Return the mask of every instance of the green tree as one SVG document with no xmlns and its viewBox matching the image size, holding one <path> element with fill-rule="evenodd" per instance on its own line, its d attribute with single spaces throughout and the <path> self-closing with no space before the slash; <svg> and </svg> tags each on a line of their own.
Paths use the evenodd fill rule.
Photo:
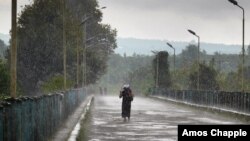
<svg viewBox="0 0 250 141">
<path fill-rule="evenodd" d="M 98 80 L 99 80 L 102 75 L 107 71 L 107 62 L 109 58 L 109 55 L 113 53 L 113 50 L 117 47 L 115 38 L 116 36 L 116 30 L 112 30 L 110 25 L 100 25 L 102 26 L 96 28 L 99 28 L 95 30 L 97 30 L 96 33 L 100 33 L 105 34 L 98 37 L 96 39 L 94 39 L 98 41 L 91 42 L 93 43 L 89 45 L 92 47 L 87 48 L 87 84 L 93 84 Z M 93 35 L 91 36 L 95 36 L 94 32 Z M 100 41 L 99 43 L 97 42 Z"/>
<path fill-rule="evenodd" d="M 18 58 L 17 66 L 18 72 L 18 81 L 25 94 L 31 95 L 39 91 L 42 85 L 49 82 L 55 75 L 62 74 L 63 68 L 63 25 L 63 1 L 59 0 L 36 0 L 30 5 L 25 6 L 19 17 L 18 22 Z M 87 48 L 87 59 L 89 63 L 87 63 L 88 72 L 87 79 L 89 83 L 93 83 L 105 72 L 108 55 L 113 52 L 113 49 L 116 48 L 116 30 L 111 29 L 109 25 L 100 24 L 102 14 L 98 9 L 98 4 L 96 0 L 67 0 L 65 6 L 66 35 L 67 59 L 67 76 L 68 82 L 72 81 L 75 82 L 76 78 L 76 45 L 82 47 L 84 43 L 83 41 L 77 42 L 77 39 L 83 39 L 83 28 L 80 24 L 85 14 L 86 15 L 91 15 L 87 25 L 87 39 L 88 39 L 102 33 L 102 36 L 95 37 L 94 43 L 91 42 L 91 49 Z M 80 64 L 83 64 L 83 60 L 80 56 Z M 80 50 L 80 55 L 83 54 L 83 49 Z M 90 46 L 89 42 L 87 46 Z"/>
<path fill-rule="evenodd" d="M 98 86 L 107 87 L 109 92 L 117 93 L 120 89 L 123 84 L 125 83 L 129 83 L 136 94 L 140 94 L 145 92 L 148 88 L 153 86 L 154 83 L 152 69 L 152 64 L 153 56 L 147 56 L 134 54 L 133 56 L 127 56 L 116 54 L 114 54 L 110 56 L 108 63 L 107 73 L 101 78 L 99 84 L 98 82 Z"/>
<path fill-rule="evenodd" d="M 63 75 L 57 75 L 55 76 L 50 79 L 45 83 L 41 86 L 44 93 L 48 93 L 62 90 L 64 86 L 63 81 L 64 77 L 63 79 Z M 68 87 L 73 85 L 73 82 L 71 81 L 67 83 Z"/>
<path fill-rule="evenodd" d="M 239 91 L 241 87 L 240 80 L 240 79 L 239 75 L 235 72 L 231 71 L 233 72 L 229 72 L 226 76 L 224 83 L 225 87 L 223 89 L 226 91 Z"/>
<path fill-rule="evenodd" d="M 250 45 L 248 45 L 247 51 L 247 55 L 250 56 Z"/>
<path fill-rule="evenodd" d="M 216 71 L 211 65 L 209 66 L 204 63 L 203 64 L 199 64 L 199 85 L 201 90 L 219 90 L 219 85 L 217 81 L 217 73 Z M 197 64 L 194 64 L 192 67 L 189 77 L 189 81 L 190 81 L 189 87 L 192 89 L 196 89 L 197 87 L 197 82 L 198 78 L 197 77 L 198 72 L 197 71 Z"/>
<path fill-rule="evenodd" d="M 182 51 L 181 55 L 180 53 L 181 58 L 182 62 L 181 60 L 182 67 L 187 68 L 185 67 L 192 66 L 193 63 L 196 62 L 197 62 L 198 56 L 198 47 L 195 45 L 191 44 L 189 45 L 183 50 Z M 205 51 L 201 52 L 201 50 L 199 53 L 201 58 L 201 56 L 206 56 L 206 52 Z"/>
<path fill-rule="evenodd" d="M 152 66 L 148 65 L 146 66 L 137 68 L 137 69 L 132 72 L 130 72 L 128 76 L 130 84 L 133 88 L 134 93 L 141 94 L 146 94 L 148 90 L 148 88 L 152 88 L 150 87 L 154 86 L 153 75 L 152 70 Z"/>
<path fill-rule="evenodd" d="M 17 65 L 18 79 L 24 92 L 29 95 L 36 93 L 39 89 L 39 84 L 42 82 L 47 80 L 50 76 L 57 72 L 61 72 L 62 68 L 62 23 L 62 11 L 57 7 L 61 5 L 60 0 L 51 1 L 53 0 L 48 0 L 44 1 L 36 1 L 31 5 L 27 5 L 21 13 L 18 22 L 18 53 L 18 60 Z"/>
<path fill-rule="evenodd" d="M 6 52 L 7 47 L 4 42 L 4 41 L 0 39 L 0 59 L 3 58 L 4 58 L 5 50 Z"/>
<path fill-rule="evenodd" d="M 233 81 L 236 81 L 231 83 L 236 83 L 235 86 L 235 88 L 236 86 L 235 91 L 241 91 L 242 87 L 242 67 L 239 65 L 237 72 L 235 72 L 235 76 L 236 74 L 235 78 L 237 78 Z M 244 81 L 244 90 L 246 91 L 250 91 L 250 66 L 246 66 L 245 68 L 244 66 L 244 75 L 243 73 Z"/>
<path fill-rule="evenodd" d="M 0 96 L 3 97 L 1 96 L 5 96 L 9 95 L 10 91 L 10 80 L 9 71 L 8 71 L 6 63 L 1 59 L 0 60 Z"/>
<path fill-rule="evenodd" d="M 178 90 L 187 90 L 189 85 L 189 70 L 190 72 L 189 68 L 179 68 L 181 69 L 177 69 L 175 73 L 175 82 L 173 82 L 174 86 L 172 87 Z"/>
<path fill-rule="evenodd" d="M 197 60 L 198 50 L 197 46 L 195 45 L 188 45 L 183 51 L 182 49 L 182 53 L 180 55 L 182 59 L 182 64 L 183 64 L 182 66 L 186 67 L 191 66 L 191 64 Z"/>
<path fill-rule="evenodd" d="M 245 81 L 245 86 L 244 84 L 245 90 L 245 91 L 250 92 L 250 66 L 246 66 L 248 67 L 245 67 L 244 75 Z"/>
<path fill-rule="evenodd" d="M 155 58 L 153 60 L 154 76 L 154 80 L 156 81 L 158 80 L 158 82 L 157 82 L 159 87 L 164 88 L 170 88 L 171 84 L 171 79 L 169 69 L 168 56 L 169 56 L 168 52 L 164 51 L 161 51 L 157 53 Z M 158 75 L 158 78 L 157 77 Z"/>
</svg>

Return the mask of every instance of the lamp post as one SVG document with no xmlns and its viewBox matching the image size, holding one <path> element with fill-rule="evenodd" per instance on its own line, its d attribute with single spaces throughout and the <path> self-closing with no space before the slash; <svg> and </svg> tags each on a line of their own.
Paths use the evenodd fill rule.
<svg viewBox="0 0 250 141">
<path fill-rule="evenodd" d="M 86 44 L 86 40 L 87 36 L 86 33 L 87 35 L 86 28 L 87 27 L 86 23 L 89 18 L 90 17 L 85 16 L 87 15 L 85 13 L 84 27 L 84 41 L 83 39 L 84 45 L 84 49 L 83 58 L 84 62 L 83 67 L 83 81 L 82 88 L 83 86 L 83 89 L 86 84 L 86 57 L 87 59 L 86 54 L 86 47 L 87 49 Z"/>
<path fill-rule="evenodd" d="M 87 24 L 86 24 L 89 19 L 91 16 L 87 16 L 87 14 L 85 14 L 84 17 L 84 19 L 80 25 L 84 24 L 84 41 L 83 39 L 84 45 L 84 49 L 83 58 L 84 62 L 83 69 L 83 80 L 82 87 L 86 86 L 87 84 L 87 78 L 86 80 L 87 74 Z M 105 9 L 106 9 L 105 5 L 104 7 L 102 7 L 98 10 Z"/>
<path fill-rule="evenodd" d="M 79 59 L 80 61 L 79 56 L 80 56 L 79 52 L 80 40 L 79 42 L 80 38 L 80 35 L 81 37 L 80 32 L 78 29 L 77 34 L 77 40 L 76 38 L 77 42 L 77 58 L 76 62 L 77 60 L 76 73 L 76 84 L 78 89 L 79 85 L 79 71 L 80 73 L 79 68 Z"/>
<path fill-rule="evenodd" d="M 104 88 L 104 90 L 106 95 L 107 95 L 107 91 L 109 90 L 109 84 L 110 76 L 108 68 L 109 69 L 108 67 L 107 70 L 107 77 L 106 88 L 106 92 Z M 107 53 L 108 59 L 109 57 L 110 52 L 109 49 L 109 43 L 108 45 L 109 41 L 108 43 L 108 37 L 106 32 L 105 37 L 106 44 L 105 44 L 107 49 Z M 109 62 L 109 58 L 108 60 Z"/>
<path fill-rule="evenodd" d="M 11 64 L 10 68 L 11 66 L 10 75 L 11 76 L 10 93 L 11 97 L 16 97 L 16 77 L 17 79 L 16 74 L 17 76 L 16 70 L 17 54 L 17 44 L 16 36 L 17 32 L 16 27 L 17 22 L 16 24 L 17 8 L 17 0 L 12 0 L 12 29 L 11 33 L 12 31 L 11 38 Z"/>
<path fill-rule="evenodd" d="M 199 76 L 199 72 L 200 74 L 199 70 L 200 72 L 199 67 L 199 63 L 200 61 L 199 60 L 200 56 L 199 58 L 200 54 L 200 37 L 193 31 L 189 29 L 188 32 L 193 35 L 197 37 L 198 39 L 198 59 L 197 57 L 198 61 L 198 67 L 197 80 L 197 90 L 199 90 L 200 81 L 199 78 L 200 80 Z"/>
<path fill-rule="evenodd" d="M 244 70 L 245 58 L 244 60 L 245 56 L 245 50 L 244 45 L 245 47 L 245 11 L 243 7 L 239 5 L 237 1 L 235 0 L 228 0 L 228 1 L 241 9 L 243 13 L 242 26 L 242 31 L 243 29 L 242 34 L 242 92 L 244 92 Z"/>
<path fill-rule="evenodd" d="M 174 50 L 174 81 L 175 79 L 175 65 L 176 67 L 175 58 L 175 49 L 171 44 L 167 42 L 166 44 L 171 48 Z"/>
<path fill-rule="evenodd" d="M 176 67 L 175 58 L 175 49 L 170 43 L 166 43 L 168 46 L 174 50 L 174 75 L 175 73 L 175 65 Z"/>
<path fill-rule="evenodd" d="M 83 25 L 85 26 L 83 27 L 84 29 L 83 46 L 84 44 L 83 49 L 84 47 L 83 56 L 84 63 L 83 66 L 83 77 L 82 75 L 83 79 L 82 82 L 82 86 L 83 88 L 86 84 L 86 57 L 87 59 L 86 54 L 87 44 L 86 46 L 87 38 L 86 40 L 87 36 L 86 33 L 87 35 L 86 27 L 87 27 L 86 23 L 90 17 L 87 17 L 86 13 L 84 16 L 84 19 L 80 25 L 80 26 Z"/>
<path fill-rule="evenodd" d="M 68 89 L 67 88 L 66 79 L 67 79 L 66 64 L 67 66 L 66 59 L 67 55 L 66 40 L 66 33 L 65 29 L 66 30 L 65 15 L 65 0 L 63 0 L 62 4 L 64 5 L 62 5 L 63 9 L 63 63 L 64 77 L 64 90 Z"/>
</svg>

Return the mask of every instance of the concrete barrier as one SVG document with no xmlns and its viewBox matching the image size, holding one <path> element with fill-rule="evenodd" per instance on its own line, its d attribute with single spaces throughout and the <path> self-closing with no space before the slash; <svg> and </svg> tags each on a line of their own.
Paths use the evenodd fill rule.
<svg viewBox="0 0 250 141">
<path fill-rule="evenodd" d="M 56 132 L 62 124 L 75 110 L 85 99 L 87 96 L 83 89 L 75 89 L 64 92 L 46 95 L 35 97 L 22 97 L 15 99 L 11 98 L 6 99 L 0 103 L 0 140 L 7 141 L 46 141 L 52 138 Z"/>
</svg>

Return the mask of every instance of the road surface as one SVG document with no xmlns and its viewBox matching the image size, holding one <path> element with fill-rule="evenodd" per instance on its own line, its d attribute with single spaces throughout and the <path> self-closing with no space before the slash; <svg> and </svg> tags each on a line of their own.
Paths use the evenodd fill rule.
<svg viewBox="0 0 250 141">
<path fill-rule="evenodd" d="M 221 115 L 217 115 L 204 111 L 199 110 L 195 108 L 185 106 L 171 103 L 165 101 L 148 98 L 139 97 L 135 97 L 132 103 L 131 112 L 131 120 L 126 122 L 125 123 L 121 117 L 121 104 L 122 100 L 117 97 L 113 96 L 105 96 L 101 97 L 96 97 L 91 108 L 90 112 L 87 117 L 82 123 L 82 127 L 78 141 L 86 141 L 84 140 L 93 141 L 177 141 L 177 125 L 180 124 L 240 124 L 240 122 Z"/>
</svg>

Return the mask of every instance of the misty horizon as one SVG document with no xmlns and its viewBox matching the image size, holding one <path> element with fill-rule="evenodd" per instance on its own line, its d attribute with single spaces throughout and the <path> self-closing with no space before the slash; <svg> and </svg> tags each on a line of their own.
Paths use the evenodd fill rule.
<svg viewBox="0 0 250 141">
<path fill-rule="evenodd" d="M 189 44 L 194 44 L 195 46 L 198 42 L 194 40 L 188 41 L 171 41 L 156 39 L 144 39 L 136 38 L 128 37 L 130 38 L 117 37 L 117 48 L 115 49 L 115 53 L 122 55 L 125 53 L 126 55 L 131 56 L 134 54 L 143 55 L 152 55 L 152 50 L 163 51 L 167 51 L 171 54 L 173 54 L 173 50 L 169 48 L 166 44 L 166 42 L 168 42 L 172 44 L 176 47 L 176 54 L 180 54 L 184 48 L 185 49 Z M 242 45 L 238 44 L 233 44 L 215 43 L 201 42 L 201 51 L 205 50 L 207 54 L 213 55 L 215 52 L 223 54 L 237 54 L 241 53 L 241 49 Z M 9 43 L 10 36 L 9 35 L 0 33 L 0 38 L 4 41 L 7 46 Z M 246 44 L 245 48 L 247 51 L 249 44 Z"/>
</svg>

